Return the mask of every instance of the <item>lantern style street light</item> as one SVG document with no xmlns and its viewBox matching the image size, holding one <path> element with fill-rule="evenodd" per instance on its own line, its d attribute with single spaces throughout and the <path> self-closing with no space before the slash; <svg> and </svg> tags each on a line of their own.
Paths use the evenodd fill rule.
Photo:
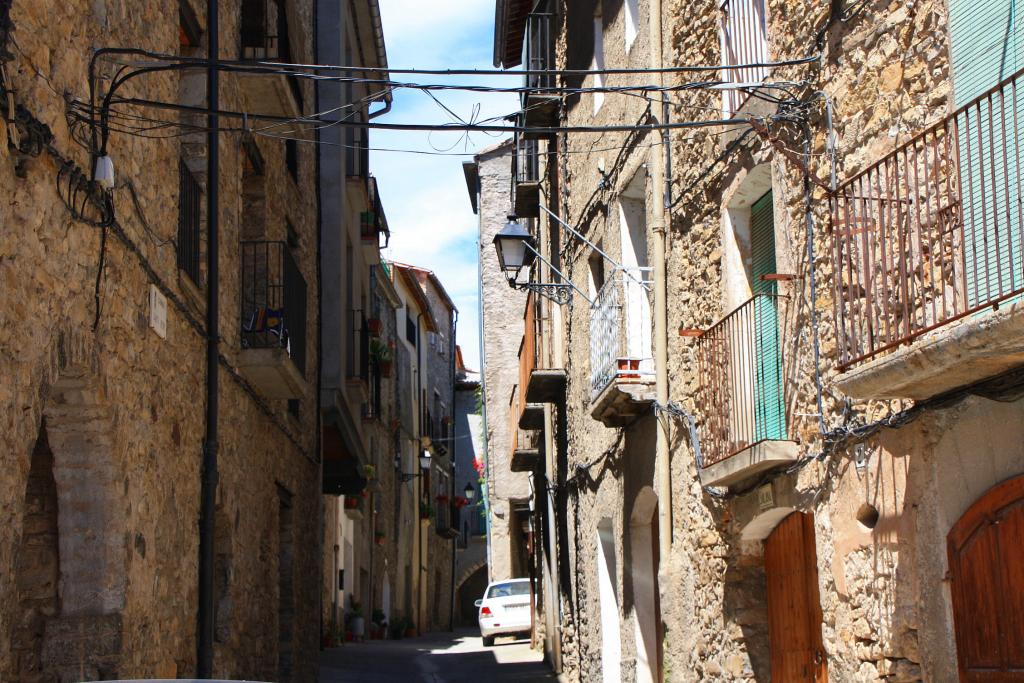
<svg viewBox="0 0 1024 683">
<path fill-rule="evenodd" d="M 535 239 L 525 227 L 517 221 L 515 216 L 509 216 L 509 221 L 503 229 L 495 235 L 493 240 L 500 268 L 510 286 L 515 289 L 535 292 L 560 304 L 568 303 L 574 290 L 590 303 L 590 299 L 585 295 L 566 277 L 537 251 Z M 520 282 L 518 278 L 524 268 L 529 269 L 536 259 L 540 259 L 550 270 L 564 281 L 560 283 Z"/>
<path fill-rule="evenodd" d="M 399 472 L 399 476 L 402 482 L 406 483 L 416 478 L 423 476 L 429 471 L 432 459 L 429 451 L 424 450 L 419 457 L 419 464 L 421 471 L 418 473 L 407 473 Z M 395 460 L 396 471 L 401 469 L 401 456 L 396 453 Z"/>
<path fill-rule="evenodd" d="M 472 501 L 475 497 L 476 492 L 475 488 L 471 483 L 467 483 L 463 491 L 464 492 L 464 496 L 468 501 Z"/>
</svg>

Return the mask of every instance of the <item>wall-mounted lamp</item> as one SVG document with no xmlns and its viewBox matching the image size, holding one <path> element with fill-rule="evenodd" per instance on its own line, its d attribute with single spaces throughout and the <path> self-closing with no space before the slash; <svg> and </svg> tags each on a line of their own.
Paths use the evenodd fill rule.
<svg viewBox="0 0 1024 683">
<path fill-rule="evenodd" d="M 593 303 L 560 272 L 537 251 L 535 239 L 523 225 L 517 222 L 515 216 L 509 216 L 509 221 L 505 227 L 495 235 L 493 240 L 500 268 L 510 286 L 515 289 L 535 292 L 561 305 L 569 302 L 574 290 L 589 302 Z M 521 271 L 525 268 L 529 269 L 538 258 L 555 273 L 565 281 L 561 283 L 552 283 L 522 282 L 518 280 Z"/>
<path fill-rule="evenodd" d="M 472 483 L 468 483 L 463 490 L 464 496 L 468 501 L 472 501 L 475 497 L 476 494 L 476 490 Z"/>
<path fill-rule="evenodd" d="M 400 473 L 400 478 L 403 483 L 406 483 L 424 475 L 430 468 L 432 459 L 430 453 L 424 449 L 419 457 L 419 463 L 421 471 L 418 473 Z M 396 455 L 396 463 L 400 463 L 400 456 Z M 400 470 L 400 466 L 395 468 Z"/>
</svg>

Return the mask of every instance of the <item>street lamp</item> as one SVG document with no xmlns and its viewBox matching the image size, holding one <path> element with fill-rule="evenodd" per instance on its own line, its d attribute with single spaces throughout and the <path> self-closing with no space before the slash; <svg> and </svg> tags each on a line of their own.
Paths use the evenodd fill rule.
<svg viewBox="0 0 1024 683">
<path fill-rule="evenodd" d="M 429 451 L 424 450 L 419 457 L 419 463 L 421 471 L 418 473 L 405 473 L 399 472 L 400 479 L 403 483 L 407 483 L 416 478 L 424 476 L 430 468 L 432 459 Z M 400 469 L 400 456 L 396 454 L 396 469 Z"/>
<path fill-rule="evenodd" d="M 475 498 L 476 490 L 472 483 L 467 483 L 464 489 L 464 496 L 468 501 L 472 501 Z"/>
<path fill-rule="evenodd" d="M 521 290 L 531 291 L 550 299 L 560 305 L 568 303 L 574 290 L 590 303 L 590 299 L 585 295 L 566 277 L 537 251 L 535 239 L 526 228 L 515 220 L 515 216 L 509 216 L 509 221 L 503 229 L 495 235 L 493 241 L 497 255 L 500 269 L 504 275 L 510 287 Z M 518 278 L 522 269 L 531 267 L 535 259 L 540 259 L 550 270 L 564 281 L 556 283 L 519 282 Z"/>
<path fill-rule="evenodd" d="M 536 253 L 535 248 L 535 239 L 523 225 L 515 221 L 515 216 L 509 216 L 509 221 L 503 229 L 495 235 L 493 241 L 501 270 L 512 287 L 516 287 L 519 274 L 524 267 L 528 268 L 533 263 Z"/>
</svg>

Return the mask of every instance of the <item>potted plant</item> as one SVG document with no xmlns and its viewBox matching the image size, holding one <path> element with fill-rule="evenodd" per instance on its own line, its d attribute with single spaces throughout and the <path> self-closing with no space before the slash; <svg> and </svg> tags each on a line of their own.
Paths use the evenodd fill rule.
<svg viewBox="0 0 1024 683">
<path fill-rule="evenodd" d="M 380 337 L 382 330 L 382 320 L 375 318 L 368 318 L 366 321 L 367 329 L 370 335 L 375 338 Z"/>
<path fill-rule="evenodd" d="M 380 546 L 384 546 L 386 541 L 386 536 L 385 532 L 381 531 L 376 531 L 374 534 L 374 538 L 376 545 Z"/>
<path fill-rule="evenodd" d="M 363 467 L 364 476 L 368 479 L 376 479 L 376 467 L 372 464 L 365 464 Z"/>
<path fill-rule="evenodd" d="M 381 377 L 388 378 L 391 376 L 391 372 L 393 357 L 393 353 L 389 345 L 382 342 L 378 339 L 371 340 L 369 350 L 371 359 L 380 373 Z"/>
<path fill-rule="evenodd" d="M 397 640 L 401 639 L 404 635 L 406 627 L 405 619 L 403 616 L 396 614 L 392 619 L 390 623 L 390 628 L 389 628 L 392 639 Z"/>
<path fill-rule="evenodd" d="M 433 516 L 434 512 L 434 507 L 429 503 L 423 502 L 420 506 L 420 520 L 429 520 Z"/>
<path fill-rule="evenodd" d="M 362 640 L 365 636 L 365 622 L 360 603 L 352 599 L 351 608 L 349 615 L 349 629 L 351 632 L 354 640 Z"/>
<path fill-rule="evenodd" d="M 371 616 L 371 621 L 373 625 L 371 632 L 371 638 L 376 639 L 384 639 L 387 631 L 387 618 L 383 611 L 379 609 L 374 609 Z"/>
</svg>

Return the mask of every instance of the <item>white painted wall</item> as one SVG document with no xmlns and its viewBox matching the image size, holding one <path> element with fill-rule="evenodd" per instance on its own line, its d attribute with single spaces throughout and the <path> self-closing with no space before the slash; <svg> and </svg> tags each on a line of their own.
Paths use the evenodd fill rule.
<svg viewBox="0 0 1024 683">
<path fill-rule="evenodd" d="M 598 525 L 597 554 L 602 645 L 602 670 L 604 683 L 621 683 L 621 653 L 619 607 L 616 586 L 615 540 L 611 520 L 606 518 Z"/>
</svg>

